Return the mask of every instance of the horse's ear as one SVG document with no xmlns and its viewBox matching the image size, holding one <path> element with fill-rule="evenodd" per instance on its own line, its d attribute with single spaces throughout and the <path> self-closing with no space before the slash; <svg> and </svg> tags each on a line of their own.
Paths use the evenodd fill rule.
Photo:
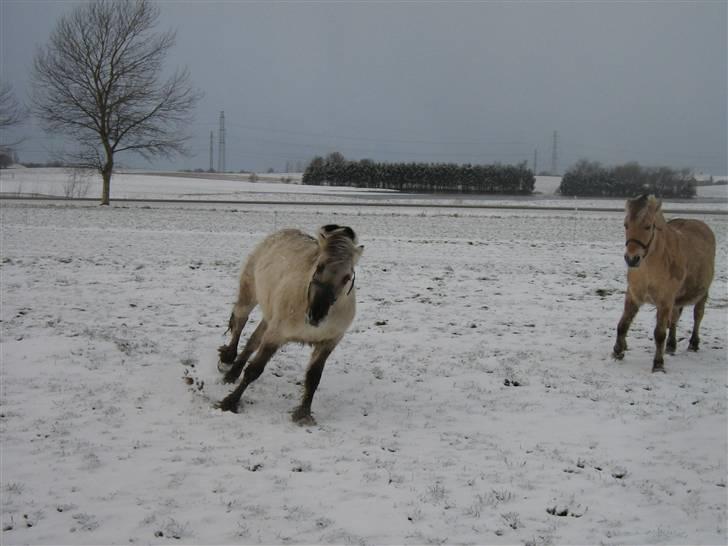
<svg viewBox="0 0 728 546">
<path fill-rule="evenodd" d="M 634 210 L 639 210 L 648 202 L 649 194 L 645 193 L 630 199 L 628 198 L 625 204 L 625 209 L 628 213 Z"/>
<path fill-rule="evenodd" d="M 318 237 L 321 243 L 332 235 L 335 234 L 343 235 L 351 239 L 354 244 L 357 242 L 356 235 L 353 229 L 347 226 L 340 226 L 336 224 L 329 224 L 319 228 Z"/>
<path fill-rule="evenodd" d="M 319 233 L 323 235 L 324 235 L 324 237 L 328 236 L 330 233 L 340 228 L 340 226 L 336 224 L 329 224 L 323 226 L 319 229 Z"/>
<path fill-rule="evenodd" d="M 335 224 L 330 224 L 326 225 L 320 227 L 317 234 L 317 238 L 320 245 L 324 245 L 326 240 L 332 233 L 334 231 L 340 227 Z"/>
<path fill-rule="evenodd" d="M 364 249 L 364 245 L 358 245 L 356 249 L 354 257 L 354 263 L 357 264 L 362 254 Z"/>
<path fill-rule="evenodd" d="M 659 212 L 661 209 L 662 204 L 662 200 L 658 199 L 653 195 L 649 195 L 648 197 L 647 195 L 647 202 L 650 209 L 655 213 Z"/>
<path fill-rule="evenodd" d="M 342 233 L 349 237 L 352 241 L 356 243 L 356 235 L 352 228 L 351 228 L 347 226 L 343 226 L 342 228 L 341 226 Z"/>
</svg>

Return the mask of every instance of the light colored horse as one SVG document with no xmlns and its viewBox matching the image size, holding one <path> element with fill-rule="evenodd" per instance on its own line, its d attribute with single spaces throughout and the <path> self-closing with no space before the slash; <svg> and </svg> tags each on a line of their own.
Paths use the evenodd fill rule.
<svg viewBox="0 0 728 546">
<path fill-rule="evenodd" d="M 293 420 L 302 424 L 314 423 L 311 413 L 311 404 L 327 359 L 344 335 L 355 316 L 355 267 L 363 251 L 363 246 L 358 246 L 356 236 L 352 228 L 333 225 L 320 227 L 317 239 L 295 229 L 281 230 L 267 237 L 250 254 L 241 273 L 238 298 L 229 321 L 229 328 L 232 334 L 231 342 L 219 348 L 220 362 L 218 367 L 224 374 L 224 381 L 230 383 L 237 381 L 244 368 L 243 381 L 218 405 L 222 410 L 236 412 L 242 395 L 246 388 L 260 376 L 269 360 L 280 346 L 289 342 L 296 342 L 313 345 L 313 350 L 307 371 L 302 401 L 293 413 Z M 248 340 L 242 352 L 237 354 L 239 338 L 251 312 L 259 304 L 263 318 Z M 255 353 L 246 368 L 246 361 Z"/>
<path fill-rule="evenodd" d="M 661 201 L 649 194 L 627 201 L 625 221 L 626 251 L 624 258 L 628 266 L 627 278 L 628 282 L 623 313 L 617 328 L 617 338 L 612 355 L 617 359 L 622 359 L 627 348 L 625 338 L 634 317 L 643 303 L 650 303 L 656 306 L 657 320 L 654 335 L 656 348 L 652 371 L 664 371 L 664 354 L 666 333 L 669 328 L 666 349 L 672 355 L 676 349 L 676 327 L 684 306 L 694 305 L 694 323 L 689 345 L 690 350 L 697 351 L 699 347 L 699 330 L 713 277 L 716 245 L 714 234 L 703 221 L 688 219 L 674 219 L 666 222 L 661 209 Z"/>
</svg>

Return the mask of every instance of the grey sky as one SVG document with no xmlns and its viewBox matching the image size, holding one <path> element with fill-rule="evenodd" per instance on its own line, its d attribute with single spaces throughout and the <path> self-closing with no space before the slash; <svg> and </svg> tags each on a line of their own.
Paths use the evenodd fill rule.
<svg viewBox="0 0 728 546">
<path fill-rule="evenodd" d="M 177 28 L 177 44 L 168 60 L 169 68 L 187 64 L 196 85 L 205 92 L 192 128 L 195 156 L 152 167 L 208 168 L 209 131 L 217 132 L 219 112 L 225 110 L 227 134 L 226 163 L 229 170 L 283 168 L 287 162 L 302 161 L 337 150 L 352 159 L 473 162 L 532 162 L 534 149 L 538 148 L 540 170 L 550 168 L 552 131 L 559 131 L 559 166 L 561 171 L 581 157 L 611 163 L 636 160 L 643 164 L 688 167 L 713 174 L 727 174 L 728 124 L 728 14 L 726 2 L 470 2 L 466 3 L 372 2 L 266 2 L 164 1 L 160 29 Z M 1 78 L 12 83 L 19 98 L 25 99 L 34 47 L 45 42 L 59 15 L 75 3 L 62 1 L 1 0 Z M 27 136 L 20 155 L 25 160 L 43 160 L 56 144 L 30 123 L 17 133 Z M 126 165 L 148 166 L 142 159 L 125 158 Z"/>
</svg>

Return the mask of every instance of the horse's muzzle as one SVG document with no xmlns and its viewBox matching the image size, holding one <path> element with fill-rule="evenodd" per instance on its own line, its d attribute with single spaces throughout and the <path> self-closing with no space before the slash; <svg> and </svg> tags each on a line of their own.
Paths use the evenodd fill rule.
<svg viewBox="0 0 728 546">
<path fill-rule="evenodd" d="M 337 298 L 334 290 L 334 286 L 330 283 L 323 282 L 313 279 L 309 285 L 308 292 L 308 307 L 306 313 L 306 322 L 315 327 L 324 321 Z"/>
<path fill-rule="evenodd" d="M 311 312 L 310 309 L 306 314 L 306 323 L 314 327 L 318 326 L 322 319 L 314 317 Z"/>
<path fill-rule="evenodd" d="M 626 263 L 630 268 L 634 268 L 639 267 L 639 266 L 641 262 L 641 256 L 637 255 L 631 256 L 625 254 L 624 258 Z"/>
</svg>

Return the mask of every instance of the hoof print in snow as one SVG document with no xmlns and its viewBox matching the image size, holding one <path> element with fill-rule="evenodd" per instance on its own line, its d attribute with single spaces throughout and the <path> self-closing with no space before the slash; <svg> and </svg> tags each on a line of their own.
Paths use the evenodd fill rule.
<svg viewBox="0 0 728 546">
<path fill-rule="evenodd" d="M 189 375 L 189 369 L 185 369 L 185 373 L 182 378 L 184 382 L 194 390 L 202 391 L 204 387 L 204 381 Z"/>
<path fill-rule="evenodd" d="M 504 385 L 507 386 L 519 387 L 523 385 L 520 381 L 506 378 L 504 381 Z"/>
<path fill-rule="evenodd" d="M 614 469 L 611 474 L 614 478 L 618 479 L 622 479 L 626 477 L 627 473 L 627 471 L 623 469 Z"/>
<path fill-rule="evenodd" d="M 570 516 L 575 518 L 579 518 L 583 516 L 586 510 L 581 511 L 579 506 L 577 509 L 572 509 L 566 506 L 558 507 L 560 506 L 554 506 L 546 509 L 548 514 L 559 517 L 565 517 Z"/>
</svg>

